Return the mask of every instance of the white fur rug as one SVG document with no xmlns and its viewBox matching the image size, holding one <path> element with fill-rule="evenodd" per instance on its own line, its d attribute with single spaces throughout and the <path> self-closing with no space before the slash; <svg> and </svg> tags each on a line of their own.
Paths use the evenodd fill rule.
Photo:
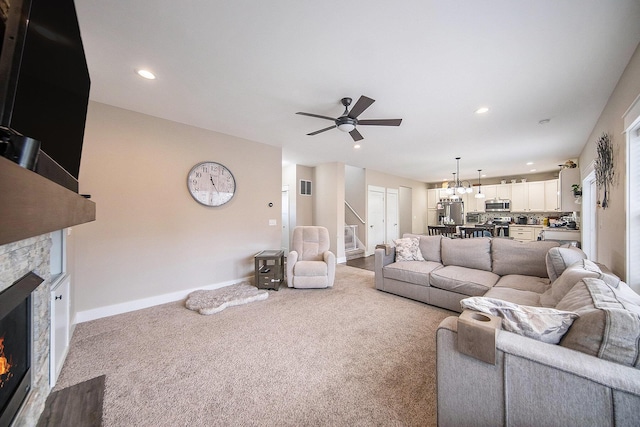
<svg viewBox="0 0 640 427">
<path fill-rule="evenodd" d="M 259 289 L 247 282 L 242 282 L 236 284 L 213 290 L 200 290 L 192 292 L 188 296 L 185 304 L 188 309 L 196 311 L 204 315 L 210 315 L 221 311 L 228 307 L 244 304 L 255 301 L 267 299 L 269 295 L 268 291 Z"/>
</svg>

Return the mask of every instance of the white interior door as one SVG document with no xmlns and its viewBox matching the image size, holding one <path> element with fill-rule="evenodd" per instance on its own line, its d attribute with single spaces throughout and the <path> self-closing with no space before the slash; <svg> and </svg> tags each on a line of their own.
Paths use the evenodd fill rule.
<svg viewBox="0 0 640 427">
<path fill-rule="evenodd" d="M 281 217 L 282 231 L 281 244 L 282 248 L 287 255 L 289 251 L 289 233 L 290 229 L 289 222 L 289 190 L 288 186 L 283 186 L 282 191 L 282 219 Z"/>
<path fill-rule="evenodd" d="M 385 239 L 385 189 L 381 187 L 369 186 L 368 193 L 368 201 L 367 224 L 368 229 L 367 238 L 367 255 L 370 255 L 374 253 L 376 245 L 384 243 Z"/>
<path fill-rule="evenodd" d="M 386 237 L 385 242 L 389 243 L 394 240 L 399 238 L 399 208 L 398 189 L 387 189 L 386 192 L 387 199 L 386 200 Z"/>
</svg>

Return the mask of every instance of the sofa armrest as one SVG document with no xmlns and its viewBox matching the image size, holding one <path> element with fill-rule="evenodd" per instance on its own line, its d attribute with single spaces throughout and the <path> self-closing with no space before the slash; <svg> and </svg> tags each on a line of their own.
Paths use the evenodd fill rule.
<svg viewBox="0 0 640 427">
<path fill-rule="evenodd" d="M 334 253 L 330 251 L 323 252 L 323 259 L 325 263 L 327 263 L 328 286 L 330 287 L 333 286 L 335 278 L 336 262 L 336 258 Z"/>
<path fill-rule="evenodd" d="M 293 287 L 293 270 L 294 266 L 298 259 L 298 255 L 297 251 L 290 251 L 287 257 L 286 267 L 287 277 L 287 283 L 288 287 Z"/>
<path fill-rule="evenodd" d="M 631 425 L 638 420 L 633 414 L 640 406 L 640 370 L 604 360 L 557 345 L 548 344 L 505 331 L 499 331 L 496 340 L 496 364 L 492 365 L 460 353 L 457 347 L 457 317 L 449 317 L 440 324 L 436 334 L 438 401 L 438 422 L 439 426 L 458 425 L 601 425 Z"/>
<path fill-rule="evenodd" d="M 374 252 L 374 265 L 375 283 L 376 289 L 384 290 L 384 284 L 382 272 L 383 267 L 394 262 L 395 258 L 395 247 L 391 247 L 388 256 L 384 248 L 376 248 Z"/>
</svg>

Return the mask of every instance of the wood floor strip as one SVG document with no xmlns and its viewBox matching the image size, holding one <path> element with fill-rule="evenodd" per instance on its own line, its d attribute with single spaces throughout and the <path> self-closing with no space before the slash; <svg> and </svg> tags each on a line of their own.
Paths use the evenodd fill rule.
<svg viewBox="0 0 640 427">
<path fill-rule="evenodd" d="M 44 410 L 38 422 L 37 427 L 56 427 L 63 426 L 86 427 L 102 427 L 103 396 L 104 398 L 105 375 L 103 375 L 52 393 L 48 396 Z"/>
</svg>

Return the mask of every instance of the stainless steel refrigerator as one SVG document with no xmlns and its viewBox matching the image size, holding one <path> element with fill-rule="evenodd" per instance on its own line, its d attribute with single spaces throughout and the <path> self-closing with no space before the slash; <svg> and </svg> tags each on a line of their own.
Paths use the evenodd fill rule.
<svg viewBox="0 0 640 427">
<path fill-rule="evenodd" d="M 460 225 L 464 225 L 464 205 L 462 201 L 440 201 L 438 204 L 438 223 L 446 225 L 447 224 Z"/>
</svg>

